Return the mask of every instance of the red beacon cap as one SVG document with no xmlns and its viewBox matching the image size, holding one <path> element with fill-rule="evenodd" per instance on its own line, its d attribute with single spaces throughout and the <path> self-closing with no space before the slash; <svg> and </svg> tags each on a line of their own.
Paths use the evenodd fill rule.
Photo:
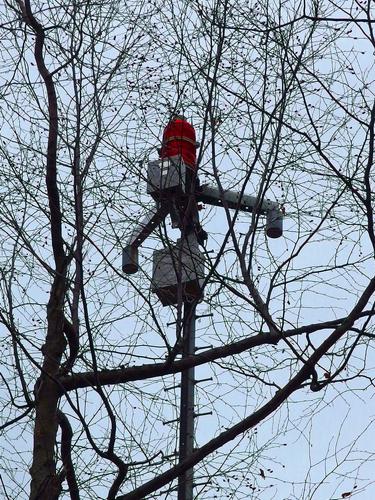
<svg viewBox="0 0 375 500">
<path fill-rule="evenodd" d="M 162 147 L 160 152 L 160 156 L 162 159 L 180 155 L 185 163 L 194 170 L 196 169 L 196 146 L 197 148 L 196 136 L 194 128 L 182 115 L 177 115 L 172 117 L 164 130 L 163 135 Z"/>
</svg>

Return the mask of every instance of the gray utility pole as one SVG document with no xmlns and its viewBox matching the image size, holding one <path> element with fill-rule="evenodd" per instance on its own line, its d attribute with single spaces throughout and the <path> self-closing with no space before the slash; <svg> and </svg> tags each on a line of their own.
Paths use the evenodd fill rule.
<svg viewBox="0 0 375 500">
<path fill-rule="evenodd" d="M 179 462 L 182 462 L 194 452 L 194 390 L 195 388 L 194 367 L 182 371 L 181 376 L 180 420 L 179 445 Z M 184 302 L 184 308 L 183 341 L 182 358 L 194 355 L 195 351 L 195 319 L 196 303 Z M 193 469 L 189 469 L 182 475 L 178 479 L 178 500 L 193 500 Z"/>
<path fill-rule="evenodd" d="M 184 306 L 183 316 L 182 357 L 193 356 L 195 352 L 195 334 L 196 304 L 202 299 L 205 274 L 205 257 L 198 247 L 207 235 L 199 224 L 197 202 L 202 202 L 231 209 L 254 213 L 266 216 L 266 233 L 269 238 L 279 238 L 282 234 L 282 211 L 277 203 L 228 190 L 224 191 L 212 186 L 197 184 L 195 190 L 192 181 L 191 171 L 180 155 L 175 155 L 150 162 L 148 169 L 147 191 L 154 199 L 156 203 L 155 208 L 149 212 L 138 228 L 132 234 L 123 249 L 122 268 L 124 273 L 132 274 L 138 271 L 138 248 L 151 232 L 170 214 L 173 226 L 181 229 L 181 238 L 174 244 L 169 244 L 153 253 L 153 268 L 151 284 L 151 291 L 157 295 L 163 306 L 174 306 L 180 304 Z M 194 389 L 196 382 L 194 378 L 194 367 L 181 372 L 181 383 L 179 449 L 179 462 L 181 463 L 194 452 L 194 418 L 197 416 L 194 411 Z M 193 500 L 193 469 L 189 469 L 178 478 L 178 500 Z M 192 207 L 188 214 L 186 211 L 188 206 Z"/>
</svg>

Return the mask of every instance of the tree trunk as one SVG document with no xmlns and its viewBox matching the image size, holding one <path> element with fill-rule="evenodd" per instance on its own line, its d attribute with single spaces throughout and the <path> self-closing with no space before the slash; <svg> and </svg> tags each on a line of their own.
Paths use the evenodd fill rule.
<svg viewBox="0 0 375 500">
<path fill-rule="evenodd" d="M 36 385 L 36 412 L 34 434 L 33 463 L 30 471 L 32 479 L 31 486 L 30 500 L 44 499 L 53 500 L 58 498 L 61 490 L 61 483 L 56 473 L 56 463 L 54 451 L 57 429 L 57 420 L 56 413 L 59 396 L 59 385 L 53 380 L 57 378 L 62 354 L 66 346 L 66 342 L 63 333 L 63 305 L 65 289 L 63 285 L 65 280 L 61 277 L 56 277 L 51 292 L 51 296 L 47 310 L 48 328 L 46 343 L 43 348 L 44 360 L 42 374 Z"/>
</svg>

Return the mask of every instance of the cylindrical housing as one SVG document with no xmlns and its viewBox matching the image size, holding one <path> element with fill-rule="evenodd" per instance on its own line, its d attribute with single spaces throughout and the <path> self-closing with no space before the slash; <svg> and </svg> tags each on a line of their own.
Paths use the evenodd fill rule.
<svg viewBox="0 0 375 500">
<path fill-rule="evenodd" d="M 133 274 L 137 272 L 139 268 L 138 263 L 138 248 L 135 246 L 129 245 L 123 249 L 122 258 L 122 269 L 125 274 Z"/>
<path fill-rule="evenodd" d="M 164 130 L 163 135 L 162 147 L 160 151 L 160 156 L 162 159 L 180 155 L 185 163 L 194 170 L 196 169 L 196 149 L 197 145 L 196 140 L 196 136 L 194 128 L 183 116 L 174 116 L 170 121 Z"/>
<path fill-rule="evenodd" d="M 281 211 L 276 209 L 274 210 L 268 210 L 267 212 L 266 229 L 266 233 L 268 237 L 273 238 L 278 238 L 282 236 L 283 228 L 283 215 Z"/>
</svg>

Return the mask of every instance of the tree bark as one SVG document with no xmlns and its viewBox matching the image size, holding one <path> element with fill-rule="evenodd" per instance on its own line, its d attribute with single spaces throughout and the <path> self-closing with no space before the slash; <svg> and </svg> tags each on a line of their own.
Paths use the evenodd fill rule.
<svg viewBox="0 0 375 500">
<path fill-rule="evenodd" d="M 17 0 L 24 23 L 35 33 L 34 55 L 38 70 L 46 88 L 48 111 L 48 138 L 45 180 L 47 191 L 49 207 L 51 240 L 55 265 L 55 272 L 47 308 L 47 330 L 46 341 L 42 349 L 43 359 L 41 375 L 37 382 L 35 389 L 35 418 L 33 456 L 33 462 L 30 470 L 31 476 L 31 483 L 30 500 L 54 500 L 59 497 L 61 489 L 61 481 L 56 473 L 55 447 L 57 428 L 57 408 L 59 397 L 58 385 L 56 381 L 59 371 L 62 355 L 66 347 L 66 341 L 64 335 L 64 316 L 63 312 L 66 287 L 66 270 L 67 262 L 62 234 L 62 217 L 57 180 L 58 109 L 56 91 L 52 76 L 45 64 L 44 57 L 45 31 L 43 27 L 35 17 L 31 9 L 30 0 Z"/>
</svg>

